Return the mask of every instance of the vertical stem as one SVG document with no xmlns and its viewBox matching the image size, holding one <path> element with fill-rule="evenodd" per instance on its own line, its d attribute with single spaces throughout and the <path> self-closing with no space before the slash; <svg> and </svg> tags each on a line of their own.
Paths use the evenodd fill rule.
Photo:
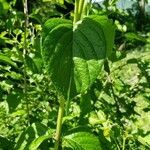
<svg viewBox="0 0 150 150">
<path fill-rule="evenodd" d="M 123 135 L 123 141 L 122 150 L 125 150 L 125 145 L 126 139 Z"/>
<path fill-rule="evenodd" d="M 87 2 L 87 0 L 75 0 L 75 5 L 74 18 L 74 23 L 75 23 L 83 18 L 83 17 L 85 13 L 85 9 Z"/>
<path fill-rule="evenodd" d="M 79 19 L 78 9 L 79 7 L 79 0 L 75 0 L 75 4 L 74 15 L 74 23 L 76 23 Z"/>
<path fill-rule="evenodd" d="M 25 25 L 24 29 L 25 27 L 24 32 L 24 43 L 23 56 L 24 70 L 23 69 L 24 79 L 24 87 L 23 91 L 24 95 L 24 99 L 26 103 L 27 115 L 28 119 L 27 123 L 29 126 L 29 106 L 27 94 L 27 76 L 26 65 L 26 61 L 27 47 L 27 34 L 28 20 L 28 11 L 27 0 L 24 0 L 24 9 L 25 21 Z"/>
<path fill-rule="evenodd" d="M 79 5 L 78 14 L 79 12 L 80 18 L 81 20 L 82 18 L 84 14 L 83 15 L 84 9 L 84 5 L 86 0 L 80 0 Z"/>
<path fill-rule="evenodd" d="M 57 122 L 56 133 L 55 138 L 56 142 L 55 140 L 55 145 L 54 149 L 57 150 L 59 150 L 59 148 L 61 137 L 62 122 L 63 118 L 64 110 L 64 107 L 65 101 L 63 97 L 61 95 L 60 100 L 60 104 L 58 114 Z"/>
</svg>

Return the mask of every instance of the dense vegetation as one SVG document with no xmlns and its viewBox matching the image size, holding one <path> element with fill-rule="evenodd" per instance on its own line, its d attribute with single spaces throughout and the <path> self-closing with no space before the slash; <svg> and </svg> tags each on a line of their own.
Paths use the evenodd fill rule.
<svg viewBox="0 0 150 150">
<path fill-rule="evenodd" d="M 148 0 L 133 0 L 132 7 L 124 9 L 117 6 L 118 0 L 105 0 L 101 3 L 88 1 L 85 5 L 81 5 L 84 0 L 20 0 L 0 0 L 0 150 L 62 150 L 146 150 L 150 150 L 150 45 L 150 13 L 144 8 L 148 8 Z"/>
</svg>

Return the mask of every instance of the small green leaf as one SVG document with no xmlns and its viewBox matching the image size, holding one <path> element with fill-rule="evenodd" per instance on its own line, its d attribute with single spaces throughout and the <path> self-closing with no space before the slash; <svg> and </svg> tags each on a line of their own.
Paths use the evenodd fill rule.
<svg viewBox="0 0 150 150">
<path fill-rule="evenodd" d="M 102 149 L 101 146 L 99 139 L 94 135 L 88 132 L 75 132 L 77 133 L 73 133 L 69 135 L 66 135 L 63 140 L 63 147 L 66 148 L 70 148 L 74 150 L 100 150 Z"/>
<path fill-rule="evenodd" d="M 0 54 L 0 62 L 7 63 L 5 64 L 11 65 L 17 68 L 16 62 L 15 64 L 9 57 L 8 57 L 3 54 Z"/>
<path fill-rule="evenodd" d="M 138 59 L 134 58 L 130 58 L 132 59 L 127 60 L 127 64 L 137 64 L 138 63 Z"/>
<path fill-rule="evenodd" d="M 137 41 L 135 40 L 140 41 L 146 43 L 146 39 L 140 35 L 135 33 L 129 32 L 130 33 L 126 33 L 125 36 L 127 39 L 127 40 L 132 41 Z"/>
</svg>

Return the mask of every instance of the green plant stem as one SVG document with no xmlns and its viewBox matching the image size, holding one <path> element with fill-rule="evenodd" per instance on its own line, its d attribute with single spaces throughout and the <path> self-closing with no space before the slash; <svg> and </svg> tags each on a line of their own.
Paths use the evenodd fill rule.
<svg viewBox="0 0 150 150">
<path fill-rule="evenodd" d="M 63 118 L 64 110 L 65 101 L 63 97 L 61 95 L 60 100 L 60 102 L 58 114 L 57 123 L 56 131 L 55 138 L 56 142 L 55 140 L 55 148 L 53 149 L 58 150 L 59 150 L 60 141 L 61 137 L 62 122 Z"/>
<path fill-rule="evenodd" d="M 83 18 L 83 17 L 85 13 L 85 9 L 87 1 L 88 0 L 75 0 L 75 4 L 74 17 L 74 23 L 75 23 Z"/>
<path fill-rule="evenodd" d="M 24 43 L 23 56 L 24 70 L 23 68 L 24 80 L 24 87 L 23 91 L 24 95 L 24 99 L 26 103 L 27 115 L 28 119 L 27 121 L 27 125 L 30 125 L 30 121 L 29 118 L 30 120 L 29 115 L 29 103 L 27 95 L 27 76 L 26 65 L 26 61 L 27 47 L 27 34 L 28 20 L 28 13 L 27 0 L 24 0 L 24 9 L 25 21 L 25 25 L 24 29 L 25 27 L 24 31 L 25 29 L 24 34 Z"/>
<path fill-rule="evenodd" d="M 123 137 L 123 141 L 122 150 L 125 150 L 125 145 L 126 139 L 127 138 Z"/>
<path fill-rule="evenodd" d="M 84 14 L 84 9 L 85 1 L 87 0 L 80 0 L 79 5 L 78 13 L 79 13 L 80 18 L 81 20 Z"/>
<path fill-rule="evenodd" d="M 79 0 L 75 0 L 75 4 L 74 15 L 74 23 L 76 23 L 79 19 L 78 9 L 79 5 Z"/>
</svg>

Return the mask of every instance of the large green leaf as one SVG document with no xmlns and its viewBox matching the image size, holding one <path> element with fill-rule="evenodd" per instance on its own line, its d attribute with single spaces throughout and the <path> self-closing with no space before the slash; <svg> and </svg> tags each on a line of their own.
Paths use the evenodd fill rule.
<svg viewBox="0 0 150 150">
<path fill-rule="evenodd" d="M 47 139 L 52 137 L 51 130 L 49 129 L 48 131 L 48 128 L 44 125 L 40 123 L 34 123 L 30 126 L 22 133 L 21 134 L 18 140 L 16 145 L 15 150 L 33 150 L 38 149 L 38 148 L 43 141 Z"/>
<path fill-rule="evenodd" d="M 65 96 L 65 99 L 69 94 L 71 98 L 79 93 L 84 93 L 96 79 L 100 72 L 103 64 L 104 59 L 110 54 L 113 46 L 114 36 L 114 27 L 111 21 L 107 17 L 103 16 L 93 16 L 84 18 L 82 22 L 78 22 L 74 27 L 70 21 L 62 19 L 51 19 L 47 21 L 43 30 L 43 41 L 42 52 L 43 58 L 45 62 L 46 67 L 48 70 L 52 80 L 59 92 Z"/>
<path fill-rule="evenodd" d="M 99 139 L 94 135 L 88 132 L 77 132 L 72 134 L 71 134 L 64 137 L 63 142 L 63 147 L 72 148 L 70 149 L 77 150 L 101 150 L 101 145 Z"/>
</svg>

